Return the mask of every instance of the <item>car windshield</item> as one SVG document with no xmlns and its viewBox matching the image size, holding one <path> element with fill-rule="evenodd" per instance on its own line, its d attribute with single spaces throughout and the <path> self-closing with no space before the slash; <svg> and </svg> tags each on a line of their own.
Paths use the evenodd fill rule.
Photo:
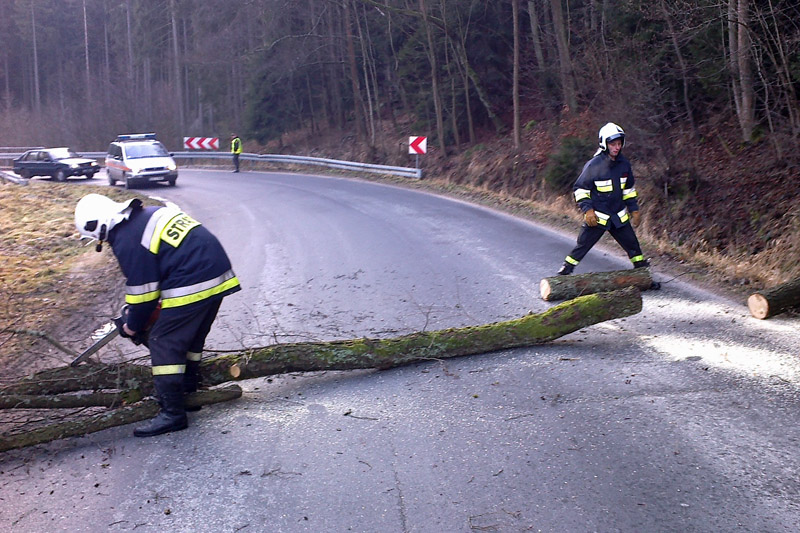
<svg viewBox="0 0 800 533">
<path fill-rule="evenodd" d="M 48 150 L 50 157 L 55 160 L 70 158 L 75 158 L 80 157 L 77 153 L 67 148 L 57 148 Z"/>
<path fill-rule="evenodd" d="M 125 147 L 127 158 L 132 159 L 150 157 L 165 157 L 169 155 L 167 151 L 163 145 L 159 143 L 148 143 L 146 144 L 132 144 Z"/>
</svg>

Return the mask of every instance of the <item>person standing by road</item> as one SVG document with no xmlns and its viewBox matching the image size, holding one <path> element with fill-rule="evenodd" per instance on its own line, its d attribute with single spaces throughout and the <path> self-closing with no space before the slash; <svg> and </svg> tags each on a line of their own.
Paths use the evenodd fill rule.
<svg viewBox="0 0 800 533">
<path fill-rule="evenodd" d="M 81 235 L 98 241 L 98 252 L 104 241 L 110 244 L 126 280 L 126 309 L 119 334 L 136 342 L 159 304 L 160 312 L 149 333 L 148 346 L 150 352 L 154 386 L 161 410 L 147 425 L 135 428 L 134 436 L 147 437 L 184 429 L 188 426 L 183 394 L 196 391 L 200 381 L 199 367 L 206 338 L 215 319 L 223 298 L 240 290 L 240 285 L 222 246 L 215 236 L 198 222 L 175 207 L 143 207 L 139 198 L 118 203 L 100 194 L 91 193 L 80 199 L 75 208 L 75 225 Z"/>
<path fill-rule="evenodd" d="M 613 123 L 608 123 L 599 130 L 599 147 L 593 158 L 587 162 L 573 187 L 574 197 L 584 216 L 584 220 L 575 247 L 566 257 L 558 275 L 569 275 L 589 251 L 599 240 L 607 230 L 626 252 L 635 268 L 648 267 L 650 262 L 644 258 L 637 236 L 631 224 L 639 226 L 640 215 L 634 178 L 630 162 L 622 153 L 625 140 L 625 134 L 622 128 Z"/>
<path fill-rule="evenodd" d="M 237 134 L 231 132 L 231 152 L 233 155 L 233 162 L 235 168 L 233 172 L 238 173 L 240 169 L 239 157 L 242 152 L 242 144 L 241 140 Z"/>
</svg>

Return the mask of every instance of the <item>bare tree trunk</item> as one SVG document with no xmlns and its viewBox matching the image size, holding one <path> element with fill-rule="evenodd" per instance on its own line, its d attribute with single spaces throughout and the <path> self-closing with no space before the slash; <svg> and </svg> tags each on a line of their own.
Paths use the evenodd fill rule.
<svg viewBox="0 0 800 533">
<path fill-rule="evenodd" d="M 432 90 L 438 141 L 442 154 L 446 154 L 446 150 L 441 96 L 439 86 L 439 69 L 438 65 L 437 52 L 425 0 L 419 0 L 419 6 L 425 28 L 428 44 L 428 55 L 431 68 Z"/>
<path fill-rule="evenodd" d="M 570 55 L 566 27 L 561 0 L 550 0 L 553 22 L 556 37 L 556 41 L 559 57 L 559 67 L 560 77 L 564 102 L 569 113 L 575 113 L 578 111 L 574 72 Z"/>
<path fill-rule="evenodd" d="M 359 78 L 355 54 L 354 39 L 352 31 L 351 0 L 344 0 L 344 23 L 346 38 L 348 62 L 350 70 L 350 74 L 353 97 L 353 103 L 355 116 L 357 135 L 360 140 L 363 140 L 365 135 L 365 127 L 363 115 L 363 103 L 360 88 Z"/>
<path fill-rule="evenodd" d="M 330 60 L 329 76 L 330 82 L 327 88 L 329 92 L 329 100 L 331 105 L 330 116 L 332 120 L 332 125 L 339 129 L 344 129 L 344 113 L 342 105 L 342 66 L 343 64 L 340 44 L 341 39 L 336 38 L 334 31 L 335 23 L 342 18 L 338 16 L 337 6 L 334 4 L 329 6 L 328 15 L 328 21 L 327 25 L 329 29 L 328 37 L 331 43 L 329 62 Z"/>
<path fill-rule="evenodd" d="M 131 10 L 131 0 L 126 0 L 126 33 L 127 55 L 127 65 L 128 87 L 129 92 L 133 89 L 134 71 L 134 64 L 133 41 L 132 33 Z"/>
<path fill-rule="evenodd" d="M 691 131 L 694 138 L 699 137 L 698 132 L 694 118 L 689 95 L 689 88 L 688 69 L 681 50 L 676 31 L 673 24 L 672 17 L 668 10 L 665 0 L 661 0 L 661 6 L 671 39 L 681 71 L 683 86 L 683 97 L 687 118 L 689 119 Z"/>
<path fill-rule="evenodd" d="M 519 0 L 511 0 L 512 6 L 513 40 L 513 80 L 512 84 L 513 116 L 513 139 L 515 151 L 519 151 L 521 144 L 520 119 L 519 84 L 520 70 L 520 57 Z"/>
<path fill-rule="evenodd" d="M 751 43 L 749 32 L 749 0 L 729 0 L 728 7 L 728 29 L 730 53 L 730 66 L 731 70 L 735 105 L 743 140 L 747 142 L 751 140 L 755 122 L 754 95 L 752 70 Z"/>
<path fill-rule="evenodd" d="M 537 67 L 542 72 L 545 68 L 545 62 L 544 53 L 542 47 L 542 39 L 536 4 L 537 0 L 528 0 L 527 4 L 532 37 L 532 42 L 537 63 Z"/>
<path fill-rule="evenodd" d="M 84 28 L 84 41 L 85 63 L 86 89 L 86 100 L 91 104 L 92 100 L 90 64 L 89 51 L 89 40 L 88 25 L 86 4 L 86 0 L 83 0 L 82 4 Z"/>
<path fill-rule="evenodd" d="M 367 124 L 369 132 L 369 146 L 375 146 L 377 133 L 376 128 L 375 116 L 380 107 L 378 96 L 377 82 L 374 70 L 374 59 L 372 56 L 372 44 L 369 35 L 369 27 L 363 29 L 360 20 L 363 18 L 356 15 L 355 21 L 358 31 L 362 54 L 362 66 L 364 73 L 364 77 L 367 105 L 366 111 L 368 118 Z M 365 27 L 367 18 L 363 17 Z"/>
<path fill-rule="evenodd" d="M 40 85 L 38 61 L 38 50 L 36 32 L 36 24 L 34 10 L 34 4 L 32 1 L 30 5 L 32 31 L 33 51 L 33 69 L 34 91 L 34 96 L 33 100 L 34 104 L 34 109 L 38 114 L 41 110 L 41 100 Z"/>
<path fill-rule="evenodd" d="M 179 131 L 185 132 L 186 127 L 183 91 L 183 79 L 181 67 L 180 48 L 178 38 L 177 15 L 177 8 L 175 0 L 170 0 L 170 7 L 171 29 L 172 36 L 174 89 L 175 91 L 176 103 L 179 113 Z"/>
</svg>

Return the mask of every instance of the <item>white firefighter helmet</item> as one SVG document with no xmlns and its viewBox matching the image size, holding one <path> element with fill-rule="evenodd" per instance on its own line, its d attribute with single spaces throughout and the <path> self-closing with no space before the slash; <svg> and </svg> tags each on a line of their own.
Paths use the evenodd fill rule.
<svg viewBox="0 0 800 533">
<path fill-rule="evenodd" d="M 599 129 L 599 148 L 598 153 L 602 151 L 608 151 L 608 142 L 618 139 L 622 140 L 623 147 L 625 143 L 625 132 L 621 127 L 613 123 L 609 122 Z"/>
<path fill-rule="evenodd" d="M 80 199 L 75 207 L 75 222 L 76 228 L 81 235 L 101 242 L 107 240 L 108 235 L 113 228 L 122 221 L 127 220 L 134 208 L 141 205 L 141 200 L 133 199 L 122 202 L 116 202 L 105 196 L 99 194 L 91 193 Z"/>
</svg>

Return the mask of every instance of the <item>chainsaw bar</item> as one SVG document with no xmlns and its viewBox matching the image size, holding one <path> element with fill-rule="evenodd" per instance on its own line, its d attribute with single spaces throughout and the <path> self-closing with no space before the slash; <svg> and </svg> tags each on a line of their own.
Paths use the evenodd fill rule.
<svg viewBox="0 0 800 533">
<path fill-rule="evenodd" d="M 96 352 L 112 340 L 119 335 L 119 330 L 113 321 L 106 324 L 94 332 L 91 337 L 95 342 L 87 349 L 71 362 L 70 366 L 74 367 Z"/>
</svg>

